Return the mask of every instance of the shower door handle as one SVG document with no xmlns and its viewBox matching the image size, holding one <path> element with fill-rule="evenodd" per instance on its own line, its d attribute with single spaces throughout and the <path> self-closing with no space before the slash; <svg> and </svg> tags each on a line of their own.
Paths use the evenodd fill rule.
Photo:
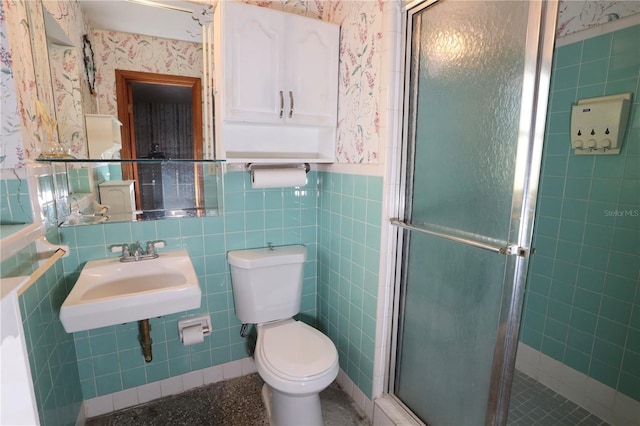
<svg viewBox="0 0 640 426">
<path fill-rule="evenodd" d="M 400 228 L 421 233 L 439 238 L 464 244 L 496 253 L 506 255 L 517 255 L 520 257 L 527 257 L 535 252 L 535 249 L 526 248 L 515 245 L 499 246 L 466 238 L 431 230 L 408 223 L 397 218 L 389 219 L 391 224 Z"/>
</svg>

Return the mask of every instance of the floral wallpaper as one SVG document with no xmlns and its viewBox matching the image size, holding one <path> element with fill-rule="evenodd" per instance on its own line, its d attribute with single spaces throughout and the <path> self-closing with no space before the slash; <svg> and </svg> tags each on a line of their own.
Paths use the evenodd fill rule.
<svg viewBox="0 0 640 426">
<path fill-rule="evenodd" d="M 3 74 L 9 74 L 14 77 L 13 84 L 13 90 L 8 87 L 3 86 L 2 97 L 5 101 L 5 93 L 15 93 L 15 106 L 17 110 L 18 120 L 9 118 L 14 110 L 14 105 L 6 108 L 3 101 L 2 118 L 2 155 L 6 155 L 5 160 L 0 164 L 1 168 L 10 168 L 23 167 L 26 159 L 30 158 L 30 153 L 35 150 L 35 142 L 39 137 L 40 130 L 33 100 L 38 98 L 35 76 L 31 58 L 30 27 L 28 17 L 26 0 L 2 0 L 2 17 L 3 31 L 1 35 L 3 46 L 8 46 L 9 50 L 3 54 Z M 5 131 L 5 126 L 10 121 L 13 136 L 9 138 L 9 131 Z M 12 92 L 5 92 L 5 87 Z"/>
<path fill-rule="evenodd" d="M 339 103 L 337 161 L 344 163 L 377 163 L 382 145 L 380 138 L 381 62 L 382 28 L 382 8 L 385 0 L 354 1 L 340 0 L 242 0 L 249 3 L 341 24 L 339 79 Z M 34 29 L 36 33 L 44 34 L 44 23 L 39 21 L 29 22 L 28 9 L 42 9 L 41 3 L 29 0 L 2 0 L 3 7 L 2 56 L 3 75 L 3 130 L 0 157 L 5 156 L 0 167 L 19 167 L 28 159 L 36 158 L 45 143 L 33 101 L 38 98 L 50 108 L 54 109 L 54 100 L 43 90 L 39 97 L 36 82 L 49 70 L 33 62 L 31 58 L 47 58 L 41 37 L 36 37 L 32 47 L 29 29 Z M 114 83 L 110 77 L 116 67 L 131 70 L 172 73 L 192 76 L 201 74 L 201 48 L 196 44 L 188 46 L 181 42 L 128 34 L 88 30 L 77 2 L 70 0 L 44 1 L 45 6 L 72 39 L 77 41 L 80 34 L 89 33 L 96 56 L 98 96 L 93 98 L 88 92 L 84 75 L 79 78 L 83 113 L 115 114 L 116 110 Z M 557 34 L 561 36 L 640 12 L 640 1 L 561 1 Z M 64 138 L 73 152 L 82 155 L 84 147 L 83 132 L 79 132 L 77 123 L 68 122 Z M 79 99 L 77 91 L 64 83 L 63 90 L 70 94 L 68 98 L 56 98 L 58 108 L 78 108 Z M 77 66 L 79 70 L 85 69 L 80 57 L 68 58 L 65 66 Z M 21 76 L 14 81 L 15 91 L 4 91 L 10 84 L 4 75 Z M 5 117 L 4 111 L 13 111 L 17 108 L 18 113 Z M 16 93 L 13 102 L 4 93 Z M 62 83 L 63 78 L 55 81 L 56 87 Z M 18 126 L 22 128 L 21 140 Z M 17 56 L 9 52 L 21 52 Z M 7 38 L 10 48 L 7 52 Z"/>
<path fill-rule="evenodd" d="M 84 139 L 84 124 L 79 119 L 64 120 L 65 114 L 60 113 L 59 106 L 69 104 L 59 93 L 54 97 L 53 82 L 51 78 L 43 15 L 46 8 L 72 39 L 78 39 L 85 29 L 82 15 L 76 3 L 70 0 L 39 2 L 27 0 L 2 0 L 3 17 L 11 17 L 5 21 L 6 31 L 2 33 L 3 43 L 8 42 L 11 74 L 21 77 L 15 80 L 15 89 L 21 134 L 13 139 L 6 139 L 3 130 L 2 149 L 6 152 L 16 152 L 21 160 L 15 165 L 8 160 L 2 163 L 0 167 L 16 167 L 23 166 L 25 160 L 34 159 L 49 147 L 49 141 L 41 126 L 41 122 L 36 110 L 35 99 L 41 101 L 52 116 L 58 111 L 62 140 L 80 156 L 85 148 Z M 67 57 L 62 67 L 75 67 L 82 69 L 80 63 L 73 64 Z M 82 104 L 90 107 L 90 103 L 83 100 Z M 6 120 L 3 108 L 3 128 Z"/>
<path fill-rule="evenodd" d="M 55 109 L 58 119 L 58 131 L 59 139 L 68 150 L 76 157 L 83 158 L 87 156 L 87 151 L 84 124 L 83 98 L 81 91 L 84 70 L 79 68 L 77 49 L 73 47 L 49 45 L 49 52 L 51 75 L 54 92 Z"/>
<path fill-rule="evenodd" d="M 117 106 L 115 80 L 115 70 L 120 69 L 124 70 L 198 77 L 202 77 L 202 49 L 201 44 L 141 35 L 101 30 L 94 30 L 91 35 L 97 72 L 96 77 L 98 108 L 101 114 L 117 115 Z"/>
<path fill-rule="evenodd" d="M 341 28 L 339 83 L 338 136 L 336 153 L 337 161 L 345 163 L 378 163 L 379 150 L 383 148 L 380 142 L 380 124 L 381 76 L 382 19 L 383 1 L 343 1 L 330 3 L 325 9 L 324 18 L 329 21 L 339 23 Z"/>
<path fill-rule="evenodd" d="M 21 129 L 17 95 L 15 85 L 15 79 L 12 71 L 10 50 L 6 36 L 5 15 L 3 5 L 0 5 L 0 90 L 2 94 L 0 101 L 1 120 L 0 161 L 0 168 L 18 168 L 24 166 L 24 154 L 21 141 Z"/>
<path fill-rule="evenodd" d="M 640 13 L 640 1 L 602 1 L 585 0 L 581 1 L 561 1 L 559 7 L 558 21 L 556 33 L 557 36 L 563 36 L 625 17 L 635 14 Z"/>
<path fill-rule="evenodd" d="M 82 51 L 82 36 L 88 33 L 89 27 L 84 18 L 82 11 L 75 2 L 69 0 L 59 1 L 51 1 L 47 0 L 43 2 L 45 11 L 53 17 L 63 31 L 73 41 L 73 46 L 65 46 L 50 44 L 48 50 L 49 67 L 54 95 L 55 110 L 57 115 L 59 140 L 70 153 L 76 157 L 83 158 L 87 156 L 84 119 L 84 113 L 95 113 L 95 101 L 91 95 L 85 75 Z"/>
</svg>

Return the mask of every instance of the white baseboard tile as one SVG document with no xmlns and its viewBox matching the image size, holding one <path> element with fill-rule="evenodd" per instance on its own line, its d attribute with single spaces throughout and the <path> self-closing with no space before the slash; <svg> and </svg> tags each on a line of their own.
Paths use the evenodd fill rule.
<svg viewBox="0 0 640 426">
<path fill-rule="evenodd" d="M 218 366 L 209 367 L 202 370 L 203 374 L 204 383 L 205 385 L 222 381 L 224 380 L 222 365 L 216 365 Z"/>
<path fill-rule="evenodd" d="M 374 404 L 349 377 L 341 368 L 336 380 L 344 392 L 352 398 L 356 406 L 360 411 L 362 415 L 363 413 L 369 420 L 373 419 Z"/>
<path fill-rule="evenodd" d="M 174 376 L 160 381 L 161 389 L 161 396 L 164 397 L 175 395 L 183 392 L 184 390 L 182 382 L 182 376 Z"/>
<path fill-rule="evenodd" d="M 253 357 L 248 357 L 241 360 L 241 367 L 242 375 L 246 375 L 250 374 L 255 373 L 257 372 L 257 368 Z"/>
<path fill-rule="evenodd" d="M 182 382 L 182 386 L 184 390 L 187 390 L 199 387 L 204 385 L 204 376 L 202 370 L 197 370 L 185 374 L 181 376 Z"/>
<path fill-rule="evenodd" d="M 133 388 L 129 388 L 131 389 L 126 389 L 113 395 L 113 403 L 114 411 L 130 407 L 132 402 L 138 403 L 137 389 Z"/>
<path fill-rule="evenodd" d="M 138 400 L 140 404 L 148 402 L 162 397 L 161 388 L 161 383 L 158 381 L 139 386 L 135 388 L 137 392 Z M 90 417 L 94 416 L 98 414 L 87 415 Z M 133 404 L 134 401 L 131 401 L 133 407 Z"/>
<path fill-rule="evenodd" d="M 90 399 L 84 401 L 85 412 L 88 418 L 89 418 L 104 414 L 114 411 L 113 398 L 113 394 L 109 394 Z"/>
<path fill-rule="evenodd" d="M 519 343 L 516 361 L 516 368 L 573 402 L 579 405 L 603 420 L 613 425 L 640 425 L 640 403 L 608 386 L 593 379 L 584 374 L 565 365 L 523 343 Z"/>
<path fill-rule="evenodd" d="M 240 359 L 235 361 L 229 362 L 222 365 L 223 376 L 224 380 L 228 380 L 242 376 L 242 362 Z"/>
<path fill-rule="evenodd" d="M 618 393 L 615 398 L 613 410 L 615 418 L 614 424 L 619 425 L 624 425 L 628 424 L 637 426 L 640 425 L 640 403 L 637 401 L 625 395 Z"/>
<path fill-rule="evenodd" d="M 87 419 L 154 400 L 163 397 L 180 393 L 197 387 L 238 377 L 256 372 L 256 366 L 251 357 L 187 373 L 151 383 L 86 400 L 84 402 L 76 423 L 79 426 L 84 425 Z"/>
<path fill-rule="evenodd" d="M 84 426 L 86 423 L 87 418 L 84 404 L 82 404 L 79 411 L 76 421 L 76 426 Z"/>
<path fill-rule="evenodd" d="M 384 395 L 375 399 L 375 406 L 373 418 L 373 426 L 422 426 L 423 424 L 407 414 L 392 398 L 387 395 Z"/>
</svg>

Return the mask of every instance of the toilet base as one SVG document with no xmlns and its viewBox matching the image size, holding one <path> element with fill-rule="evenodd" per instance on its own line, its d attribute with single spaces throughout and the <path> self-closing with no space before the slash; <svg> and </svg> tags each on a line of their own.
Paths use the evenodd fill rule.
<svg viewBox="0 0 640 426">
<path fill-rule="evenodd" d="M 269 419 L 270 426 L 298 426 L 302 424 L 309 426 L 323 426 L 323 423 L 319 393 L 297 396 L 283 393 L 274 389 L 265 383 L 262 389 L 262 397 Z"/>
</svg>

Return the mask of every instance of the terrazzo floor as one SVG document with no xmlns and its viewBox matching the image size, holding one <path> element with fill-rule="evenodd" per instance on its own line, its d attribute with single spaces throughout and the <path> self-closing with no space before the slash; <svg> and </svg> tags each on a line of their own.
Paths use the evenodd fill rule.
<svg viewBox="0 0 640 426">
<path fill-rule="evenodd" d="M 197 388 L 178 395 L 159 399 L 151 402 L 87 420 L 86 426 L 176 426 L 183 425 L 268 426 L 268 421 L 261 397 L 262 380 L 257 373 Z M 606 422 L 516 369 L 512 391 L 507 426 L 610 426 Z M 357 409 L 349 396 L 335 382 L 320 394 L 324 421 L 326 426 L 367 426 L 372 423 Z"/>
<path fill-rule="evenodd" d="M 535 425 L 548 426 L 610 426 L 606 422 L 537 381 L 533 378 L 516 369 L 512 389 L 507 426 L 531 426 Z"/>
<path fill-rule="evenodd" d="M 86 426 L 173 426 L 184 425 L 265 426 L 269 424 L 261 398 L 262 380 L 257 373 L 205 386 L 176 395 L 159 399 L 151 402 L 87 420 Z M 369 420 L 357 409 L 349 396 L 334 382 L 320 394 L 324 421 L 326 426 L 361 426 L 370 425 Z"/>
</svg>

